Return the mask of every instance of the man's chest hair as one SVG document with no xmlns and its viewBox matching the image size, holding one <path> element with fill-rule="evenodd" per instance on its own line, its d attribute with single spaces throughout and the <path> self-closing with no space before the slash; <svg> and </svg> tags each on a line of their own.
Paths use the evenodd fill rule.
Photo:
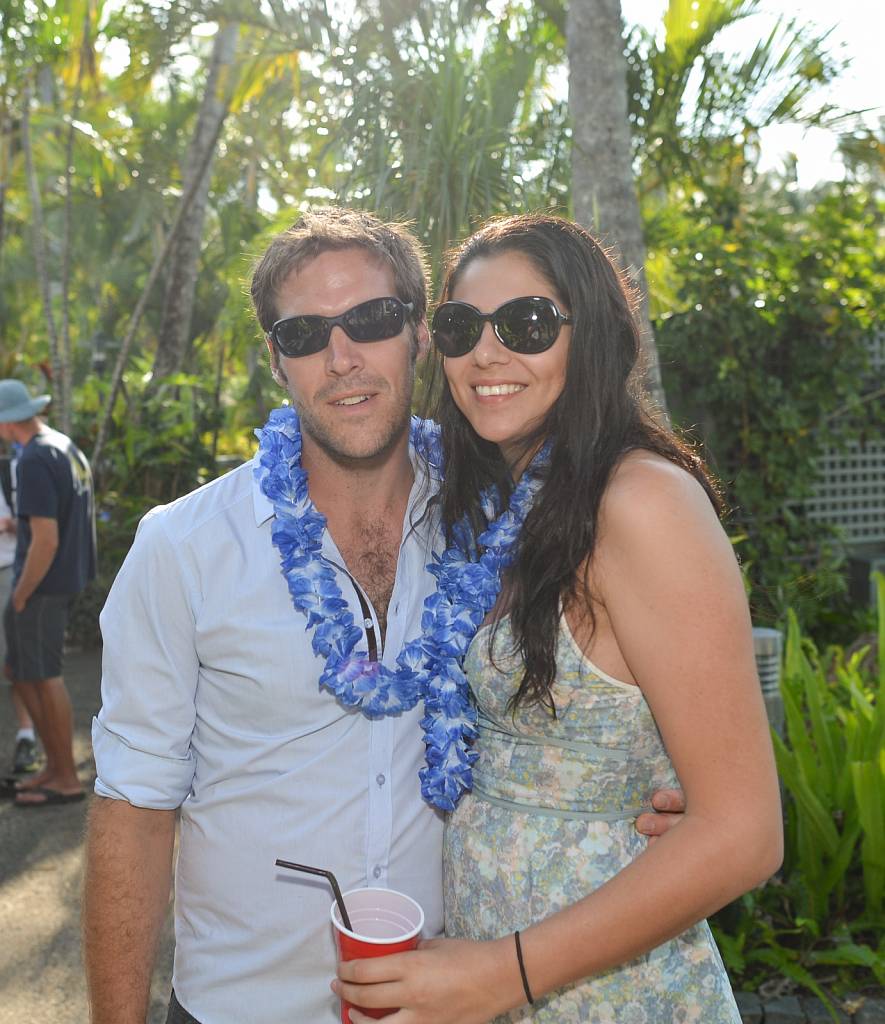
<svg viewBox="0 0 885 1024">
<path fill-rule="evenodd" d="M 367 593 L 384 630 L 387 610 L 394 583 L 401 538 L 401 524 L 393 524 L 387 518 L 360 519 L 351 530 L 345 542 L 338 544 L 348 569 Z"/>
</svg>

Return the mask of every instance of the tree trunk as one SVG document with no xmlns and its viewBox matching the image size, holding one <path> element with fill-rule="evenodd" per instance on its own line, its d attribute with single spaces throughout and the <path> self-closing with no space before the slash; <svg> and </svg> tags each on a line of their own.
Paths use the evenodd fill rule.
<svg viewBox="0 0 885 1024">
<path fill-rule="evenodd" d="M 569 106 L 572 123 L 572 195 L 575 220 L 587 226 L 621 254 L 622 265 L 638 292 L 644 376 L 649 394 L 663 416 L 667 414 L 656 347 L 649 315 L 648 291 L 644 268 L 646 251 L 642 223 L 633 174 L 630 125 L 628 119 L 627 69 L 619 0 L 571 0 L 567 20 L 569 72 Z"/>
<path fill-rule="evenodd" d="M 72 170 L 74 135 L 75 130 L 74 123 L 78 113 L 80 90 L 79 77 L 67 136 L 66 153 L 62 253 L 62 295 L 61 318 L 60 358 L 62 376 L 59 384 L 63 400 L 64 413 L 61 422 L 61 430 L 69 435 L 72 430 L 73 404 L 72 385 L 72 350 L 70 334 L 70 287 L 72 244 Z"/>
<path fill-rule="evenodd" d="M 162 317 L 153 369 L 152 387 L 163 378 L 178 371 L 183 364 L 190 336 L 195 294 L 200 262 L 203 228 L 206 213 L 214 152 L 220 129 L 227 115 L 230 102 L 230 66 L 233 62 L 240 25 L 233 22 L 221 26 L 215 37 L 206 88 L 199 111 L 195 131 L 188 149 L 182 177 L 185 192 L 189 191 L 197 176 L 199 181 L 170 255 Z M 209 147 L 209 160 L 204 159 Z"/>
<path fill-rule="evenodd" d="M 115 362 L 108 395 L 102 414 L 94 448 L 90 460 L 94 474 L 101 473 L 101 459 L 109 432 L 117 396 L 121 388 L 123 376 L 131 347 L 152 290 L 168 258 L 198 188 L 204 169 L 202 164 L 198 172 L 181 198 L 172 224 L 160 247 L 152 265 L 138 301 L 132 313 Z M 209 147 L 203 153 L 202 159 L 206 166 L 210 161 L 222 127 L 219 121 Z"/>
<path fill-rule="evenodd" d="M 64 408 L 61 428 L 63 432 L 70 434 L 72 430 L 73 410 L 73 361 L 70 331 L 70 284 L 72 260 L 73 169 L 75 130 L 75 122 L 79 117 L 84 77 L 90 67 L 94 75 L 95 57 L 92 47 L 91 20 L 92 14 L 91 5 L 86 4 L 83 12 L 82 33 L 75 86 L 67 134 L 65 153 L 62 264 L 61 329 L 60 343 L 62 378 L 60 384 Z"/>
<path fill-rule="evenodd" d="M 30 128 L 30 110 L 32 87 L 28 81 L 23 92 L 21 135 L 31 207 L 32 229 L 35 264 L 43 305 L 53 381 L 54 418 L 62 424 L 67 423 L 68 413 L 66 408 L 63 384 L 65 372 L 60 351 L 58 334 L 53 313 L 40 188 L 33 156 Z"/>
<path fill-rule="evenodd" d="M 12 120 L 8 113 L 4 102 L 0 109 L 0 270 L 2 270 L 5 238 L 5 220 L 6 200 L 11 160 L 12 136 Z"/>
</svg>

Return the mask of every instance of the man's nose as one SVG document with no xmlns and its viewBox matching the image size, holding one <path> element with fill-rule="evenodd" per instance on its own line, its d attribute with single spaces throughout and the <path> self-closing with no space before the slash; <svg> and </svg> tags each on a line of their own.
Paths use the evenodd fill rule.
<svg viewBox="0 0 885 1024">
<path fill-rule="evenodd" d="M 344 376 L 363 366 L 363 356 L 360 345 L 352 340 L 338 324 L 331 328 L 330 337 L 326 352 L 327 371 L 335 375 Z"/>
</svg>

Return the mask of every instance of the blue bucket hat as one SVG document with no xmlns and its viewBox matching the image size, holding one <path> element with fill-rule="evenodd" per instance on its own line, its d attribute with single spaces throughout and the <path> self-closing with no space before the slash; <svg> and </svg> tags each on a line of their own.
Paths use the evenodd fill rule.
<svg viewBox="0 0 885 1024">
<path fill-rule="evenodd" d="M 18 422 L 28 420 L 42 411 L 51 399 L 51 395 L 45 394 L 32 399 L 24 384 L 17 379 L 9 378 L 0 380 L 0 423 Z"/>
</svg>

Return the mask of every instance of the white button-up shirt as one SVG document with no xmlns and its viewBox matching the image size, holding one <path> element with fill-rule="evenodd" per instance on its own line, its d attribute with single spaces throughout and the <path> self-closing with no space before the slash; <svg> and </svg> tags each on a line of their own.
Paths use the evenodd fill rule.
<svg viewBox="0 0 885 1024">
<path fill-rule="evenodd" d="M 254 481 L 252 462 L 145 517 L 100 618 L 104 642 L 101 710 L 93 724 L 98 794 L 148 808 L 181 808 L 180 846 L 176 872 L 174 989 L 182 1005 L 204 1024 L 288 1024 L 339 1021 L 338 1003 L 328 988 L 337 962 L 328 912 L 333 898 L 325 880 L 274 867 L 277 857 L 333 870 L 343 890 L 375 884 L 405 891 L 425 908 L 425 937 L 442 933 L 441 860 L 442 816 L 421 800 L 417 773 L 425 758 L 418 709 L 376 722 L 343 707 L 317 683 L 324 664 L 313 654 L 304 616 L 293 608 L 271 539 L 272 507 Z M 380 660 L 391 668 L 404 644 L 419 633 L 423 601 L 435 584 L 424 568 L 440 538 L 428 500 L 435 489 L 416 465 Z M 322 545 L 357 624 L 364 618 L 353 582 L 343 569 L 343 559 L 327 532 Z"/>
</svg>

